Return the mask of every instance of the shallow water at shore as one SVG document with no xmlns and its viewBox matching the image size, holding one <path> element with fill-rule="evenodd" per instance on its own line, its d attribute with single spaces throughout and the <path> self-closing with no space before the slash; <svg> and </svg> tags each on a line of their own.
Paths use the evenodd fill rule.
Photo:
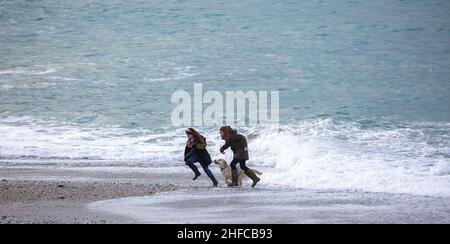
<svg viewBox="0 0 450 244">
<path fill-rule="evenodd" d="M 449 197 L 429 197 L 400 194 L 372 193 L 357 191 L 344 191 L 267 188 L 263 185 L 251 190 L 249 181 L 242 188 L 229 189 L 221 182 L 221 187 L 213 188 L 206 177 L 202 177 L 197 181 L 192 181 L 189 170 L 179 172 L 149 171 L 132 169 L 116 170 L 118 169 L 92 168 L 77 169 L 73 168 L 11 168 L 1 167 L 0 172 L 0 187 L 7 189 L 0 194 L 0 223 L 450 223 Z"/>
<path fill-rule="evenodd" d="M 450 223 L 450 215 L 449 198 L 424 197 L 398 194 L 389 194 L 358 192 L 327 191 L 291 190 L 258 189 L 208 189 L 203 188 L 194 190 L 183 190 L 167 193 L 159 193 L 153 196 L 116 199 L 97 202 L 87 205 L 92 210 L 129 217 L 144 223 L 209 224 L 236 223 L 240 224 L 259 223 L 283 224 L 288 223 L 405 223 Z"/>
</svg>

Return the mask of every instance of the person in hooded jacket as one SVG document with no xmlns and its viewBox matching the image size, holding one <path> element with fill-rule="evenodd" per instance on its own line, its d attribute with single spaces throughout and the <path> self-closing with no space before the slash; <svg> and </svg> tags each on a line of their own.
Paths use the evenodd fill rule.
<svg viewBox="0 0 450 244">
<path fill-rule="evenodd" d="M 201 174 L 198 169 L 195 163 L 199 162 L 204 171 L 212 181 L 214 187 L 218 187 L 218 182 L 213 174 L 209 168 L 209 165 L 213 162 L 210 155 L 206 148 L 207 144 L 205 138 L 192 128 L 188 128 L 186 131 L 187 138 L 188 138 L 185 149 L 184 156 L 184 160 L 186 164 L 195 174 L 193 180 L 197 180 Z"/>
<path fill-rule="evenodd" d="M 233 152 L 234 156 L 232 161 L 230 165 L 232 169 L 232 183 L 227 186 L 234 187 L 238 186 L 238 173 L 237 164 L 239 164 L 241 169 L 244 171 L 247 176 L 253 180 L 252 187 L 255 187 L 260 180 L 260 178 L 256 176 L 256 174 L 246 166 L 246 161 L 249 160 L 248 145 L 246 138 L 242 135 L 237 133 L 237 131 L 232 129 L 230 126 L 225 126 L 220 128 L 220 133 L 221 137 L 226 143 L 219 149 L 222 154 L 230 147 Z"/>
</svg>

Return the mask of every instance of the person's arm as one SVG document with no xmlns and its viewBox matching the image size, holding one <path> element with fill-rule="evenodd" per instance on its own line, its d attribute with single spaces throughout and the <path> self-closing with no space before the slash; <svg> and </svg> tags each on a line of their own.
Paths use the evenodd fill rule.
<svg viewBox="0 0 450 244">
<path fill-rule="evenodd" d="M 192 153 L 192 148 L 191 148 L 186 145 L 184 152 L 184 156 L 183 160 L 186 164 L 187 163 L 187 159 L 188 159 L 192 156 L 191 151 Z"/>
<path fill-rule="evenodd" d="M 186 156 L 191 150 L 191 148 L 189 148 L 186 144 L 184 152 L 184 156 Z"/>
<path fill-rule="evenodd" d="M 227 140 L 224 145 L 220 148 L 220 151 L 223 155 L 226 149 L 227 150 L 230 146 Z"/>
<path fill-rule="evenodd" d="M 195 154 L 198 154 L 201 149 L 198 147 L 204 145 L 205 149 L 206 147 L 206 143 L 200 145 L 200 143 L 196 142 L 195 141 L 192 145 L 192 147 L 189 152 L 185 155 L 185 161 L 186 161 Z"/>
<path fill-rule="evenodd" d="M 196 147 L 194 146 L 189 150 L 191 151 L 188 151 L 185 155 L 184 160 L 185 162 L 190 158 L 196 153 Z"/>
</svg>

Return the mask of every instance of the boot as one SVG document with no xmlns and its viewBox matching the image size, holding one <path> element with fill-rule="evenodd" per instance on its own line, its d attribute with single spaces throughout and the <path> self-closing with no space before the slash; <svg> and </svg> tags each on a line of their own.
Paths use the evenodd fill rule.
<svg viewBox="0 0 450 244">
<path fill-rule="evenodd" d="M 232 170 L 232 183 L 227 185 L 229 186 L 227 187 L 237 187 L 238 185 L 238 170 L 236 169 L 237 170 Z"/>
<path fill-rule="evenodd" d="M 194 178 L 193 179 L 194 181 L 198 179 L 199 176 L 201 176 L 201 174 L 198 169 L 195 165 L 189 165 L 189 166 L 195 174 Z"/>
<path fill-rule="evenodd" d="M 211 181 L 212 180 L 214 188 L 215 187 L 217 187 L 219 183 L 214 176 L 210 176 Z"/>
<path fill-rule="evenodd" d="M 256 175 L 253 171 L 249 169 L 250 170 L 245 171 L 245 173 L 248 177 L 252 179 L 253 181 L 252 187 L 254 188 L 260 180 L 260 178 L 256 176 Z"/>
</svg>

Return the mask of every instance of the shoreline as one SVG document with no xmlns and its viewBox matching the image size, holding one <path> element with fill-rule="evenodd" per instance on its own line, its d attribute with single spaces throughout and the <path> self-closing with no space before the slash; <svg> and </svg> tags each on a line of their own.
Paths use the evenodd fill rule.
<svg viewBox="0 0 450 244">
<path fill-rule="evenodd" d="M 54 169 L 32 168 L 24 169 L 0 168 L 0 224 L 94 224 L 137 223 L 136 220 L 118 215 L 89 210 L 86 206 L 93 202 L 104 200 L 127 197 L 148 196 L 159 192 L 181 190 L 181 186 L 167 182 L 162 184 L 156 182 L 158 178 L 153 174 L 97 172 L 72 169 Z M 80 178 L 79 175 L 85 175 L 85 178 Z"/>
<path fill-rule="evenodd" d="M 162 192 L 149 196 L 114 199 L 95 202 L 88 205 L 90 209 L 134 218 L 141 223 L 152 224 L 164 223 L 169 224 L 450 224 L 450 199 L 443 197 L 431 197 L 402 194 L 375 193 L 347 191 L 322 191 L 302 189 L 246 188 L 237 189 L 223 188 L 211 189 L 201 188 L 199 189 L 183 189 L 172 192 Z"/>
<path fill-rule="evenodd" d="M 347 191 L 267 188 L 263 186 L 253 189 L 248 186 L 236 189 L 231 189 L 224 186 L 220 175 L 217 175 L 220 183 L 220 188 L 212 188 L 208 178 L 203 175 L 196 181 L 192 181 L 190 171 L 166 171 L 159 169 L 131 169 L 113 170 L 106 168 L 62 168 L 28 167 L 24 168 L 0 167 L 0 224 L 134 224 L 138 223 L 183 224 L 189 223 L 196 224 L 208 223 L 212 224 L 229 223 L 238 224 L 261 223 L 269 224 L 314 223 L 438 223 L 450 223 L 450 198 L 445 197 Z"/>
</svg>

